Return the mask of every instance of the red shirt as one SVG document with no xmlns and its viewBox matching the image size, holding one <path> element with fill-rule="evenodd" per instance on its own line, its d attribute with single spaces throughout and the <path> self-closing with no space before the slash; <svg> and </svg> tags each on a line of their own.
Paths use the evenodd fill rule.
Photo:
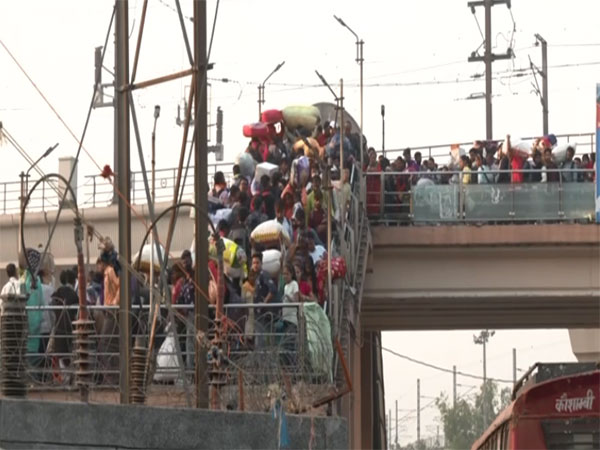
<svg viewBox="0 0 600 450">
<path fill-rule="evenodd" d="M 510 161 L 512 171 L 511 176 L 511 181 L 514 183 L 524 183 L 524 172 L 515 172 L 515 170 L 521 170 L 523 167 L 525 162 L 523 158 L 516 154 L 514 154 Z"/>
</svg>

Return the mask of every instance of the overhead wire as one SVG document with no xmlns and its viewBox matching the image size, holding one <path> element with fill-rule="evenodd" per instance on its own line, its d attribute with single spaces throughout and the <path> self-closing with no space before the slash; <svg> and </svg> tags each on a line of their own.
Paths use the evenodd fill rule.
<svg viewBox="0 0 600 450">
<path fill-rule="evenodd" d="M 393 355 L 411 362 L 420 365 L 436 370 L 452 374 L 455 373 L 462 376 L 479 380 L 483 380 L 482 376 L 472 374 L 459 371 L 454 372 L 453 369 L 446 368 L 430 363 L 416 359 L 406 355 L 401 354 L 395 351 L 378 344 L 381 350 L 385 351 Z M 500 378 L 486 377 L 486 380 L 503 383 L 508 383 L 512 384 L 514 382 L 512 380 L 502 379 Z"/>
</svg>

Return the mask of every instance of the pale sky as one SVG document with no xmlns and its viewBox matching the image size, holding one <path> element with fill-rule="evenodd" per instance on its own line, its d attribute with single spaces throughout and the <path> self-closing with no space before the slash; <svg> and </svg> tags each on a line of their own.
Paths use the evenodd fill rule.
<svg viewBox="0 0 600 450">
<path fill-rule="evenodd" d="M 283 60 L 286 65 L 267 83 L 264 109 L 334 100 L 326 87 L 306 87 L 320 82 L 314 72 L 316 68 L 333 85 L 344 79 L 346 106 L 355 119 L 359 118 L 358 76 L 353 35 L 334 20 L 333 13 L 341 17 L 364 41 L 364 131 L 371 145 L 381 149 L 381 104 L 386 105 L 386 149 L 480 139 L 485 136 L 485 108 L 483 100 L 465 100 L 469 95 L 485 92 L 484 81 L 463 82 L 484 71 L 483 63 L 467 63 L 468 56 L 483 42 L 466 0 L 397 0 L 343 1 L 221 0 L 211 57 L 216 66 L 209 77 L 236 81 L 228 83 L 212 81 L 209 103 L 213 119 L 218 105 L 224 110 L 225 160 L 233 160 L 246 146 L 241 126 L 257 120 L 257 85 Z M 493 70 L 502 79 L 494 81 L 494 137 L 540 135 L 542 122 L 540 100 L 532 93 L 531 76 L 515 77 L 515 69 L 529 68 L 529 56 L 536 65 L 541 65 L 541 49 L 533 46 L 537 32 L 548 41 L 550 131 L 556 134 L 594 131 L 595 87 L 600 80 L 600 3 L 596 0 L 514 0 L 512 10 L 517 32 L 506 6 L 493 7 L 493 51 L 503 54 L 512 39 L 516 59 L 494 63 Z M 94 48 L 103 44 L 113 4 L 111 0 L 0 0 L 0 38 L 77 136 L 81 134 L 93 87 L 94 73 Z M 56 142 L 61 143 L 51 158 L 40 164 L 45 172 L 57 171 L 57 157 L 74 155 L 78 146 L 0 45 L 0 122 L 35 159 Z M 139 81 L 189 68 L 173 0 L 150 0 L 137 78 Z M 190 81 L 186 78 L 134 94 L 146 159 L 149 155 L 154 105 L 160 103 L 162 110 L 157 129 L 157 166 L 167 168 L 177 164 L 182 130 L 175 123 L 176 109 Z M 450 368 L 455 363 L 461 370 L 480 373 L 481 348 L 472 345 L 472 332 L 385 333 L 384 345 L 408 355 Z M 512 348 L 519 348 L 519 368 L 543 359 L 572 360 L 566 331 L 499 331 L 490 344 L 489 375 L 511 378 Z M 435 397 L 442 389 L 451 392 L 451 377 L 385 355 L 387 408 L 401 398 L 401 408 L 415 409 L 416 378 L 421 376 L 423 393 Z M 98 165 L 112 164 L 112 108 L 95 109 L 84 145 Z M 19 172 L 29 167 L 11 146 L 0 145 L 0 182 L 17 181 Z M 143 0 L 130 0 L 131 62 L 133 58 Z M 80 159 L 79 184 L 84 184 L 84 176 L 100 172 L 88 155 Z M 408 418 L 402 443 L 415 438 L 414 420 Z M 104 65 L 112 70 L 114 54 L 111 35 Z M 433 422 L 432 407 L 423 412 L 423 434 Z M 132 134 L 131 169 L 140 168 Z M 209 35 L 217 0 L 208 1 Z M 192 1 L 180 0 L 186 17 L 192 15 Z M 480 25 L 484 25 L 483 10 L 476 11 Z M 111 74 L 103 72 L 103 82 L 111 82 Z M 186 21 L 191 40 L 191 21 Z"/>
</svg>

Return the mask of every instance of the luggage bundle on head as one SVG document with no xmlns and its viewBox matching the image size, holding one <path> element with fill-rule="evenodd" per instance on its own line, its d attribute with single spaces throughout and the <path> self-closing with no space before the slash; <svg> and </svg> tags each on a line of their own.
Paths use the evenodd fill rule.
<svg viewBox="0 0 600 450">
<path fill-rule="evenodd" d="M 565 143 L 567 144 L 562 144 L 557 146 L 552 149 L 552 154 L 554 159 L 557 164 L 560 164 L 566 160 L 567 150 L 570 147 L 574 149 L 575 152 L 577 144 L 575 143 Z"/>
<path fill-rule="evenodd" d="M 281 251 L 274 249 L 269 249 L 262 252 L 262 268 L 273 278 L 277 277 L 281 268 Z"/>
<path fill-rule="evenodd" d="M 325 151 L 319 144 L 317 140 L 311 137 L 300 139 L 294 144 L 293 149 L 296 154 L 302 152 L 304 156 L 315 159 L 316 158 L 323 158 Z"/>
<path fill-rule="evenodd" d="M 302 187 L 306 185 L 310 176 L 310 161 L 308 157 L 302 155 L 302 157 L 295 159 L 292 163 L 290 171 L 290 183 L 297 187 Z"/>
<path fill-rule="evenodd" d="M 511 145 L 513 152 L 526 161 L 532 153 L 533 145 L 533 141 L 522 141 Z"/>
<path fill-rule="evenodd" d="M 276 165 L 268 162 L 264 162 L 257 165 L 255 170 L 255 174 L 254 176 L 256 180 L 260 182 L 261 176 L 267 175 L 270 179 L 280 168 Z"/>
<path fill-rule="evenodd" d="M 261 115 L 261 122 L 265 123 L 266 124 L 274 124 L 279 123 L 284 121 L 284 119 L 282 111 L 275 109 L 271 109 L 269 110 L 263 111 Z"/>
<path fill-rule="evenodd" d="M 299 128 L 303 128 L 309 132 L 312 132 L 321 119 L 320 113 L 319 109 L 313 106 L 288 106 L 282 110 L 282 113 L 285 124 L 289 131 L 293 131 Z"/>
<path fill-rule="evenodd" d="M 252 232 L 250 236 L 251 239 L 254 243 L 259 244 L 267 248 L 282 248 L 282 246 L 287 247 L 290 245 L 291 241 L 290 237 L 284 227 L 276 220 L 269 220 L 258 225 Z"/>
<path fill-rule="evenodd" d="M 458 167 L 461 156 L 465 155 L 466 153 L 465 149 L 461 147 L 457 144 L 452 144 L 454 145 L 451 145 L 450 153 L 451 161 L 449 165 L 449 169 L 454 169 Z"/>
<path fill-rule="evenodd" d="M 251 154 L 245 152 L 240 154 L 238 158 L 237 164 L 239 165 L 241 175 L 250 180 L 254 175 L 257 163 L 254 159 Z"/>
<path fill-rule="evenodd" d="M 243 126 L 243 136 L 250 138 L 255 138 L 263 140 L 269 140 L 270 136 L 269 129 L 266 123 L 258 122 L 256 123 L 247 124 Z"/>
<path fill-rule="evenodd" d="M 134 263 L 134 268 L 145 273 L 149 273 L 151 265 L 154 264 L 154 270 L 158 271 L 161 269 L 159 256 L 156 250 L 156 244 L 147 243 L 143 248 L 140 256 L 138 252 L 131 258 Z M 165 251 L 162 245 L 159 245 L 160 249 L 161 257 L 163 263 L 166 257 Z"/>
</svg>

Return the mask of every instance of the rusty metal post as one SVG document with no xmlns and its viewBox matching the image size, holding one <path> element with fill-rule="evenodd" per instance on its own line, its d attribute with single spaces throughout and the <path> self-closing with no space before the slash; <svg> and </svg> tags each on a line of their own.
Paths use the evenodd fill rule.
<svg viewBox="0 0 600 450">
<path fill-rule="evenodd" d="M 199 288 L 195 294 L 194 322 L 196 333 L 203 333 L 206 337 L 208 329 L 208 300 L 202 297 L 202 293 L 208 293 L 208 262 L 207 217 L 198 211 L 207 212 L 208 200 L 206 191 L 207 181 L 207 113 L 206 80 L 207 60 L 206 49 L 207 45 L 206 32 L 206 0 L 194 0 L 194 47 L 196 76 L 195 77 L 195 131 L 194 135 L 195 147 L 194 182 L 196 214 L 195 223 L 195 283 Z M 201 343 L 196 338 L 195 359 L 196 408 L 208 408 L 208 386 L 205 382 L 205 376 L 207 372 L 207 359 L 201 351 Z"/>
<path fill-rule="evenodd" d="M 118 165 L 117 180 L 120 193 L 118 201 L 119 223 L 119 255 L 127 265 L 131 260 L 131 225 L 130 196 L 131 187 L 130 172 L 130 122 L 128 94 L 129 74 L 129 47 L 128 38 L 129 32 L 128 9 L 128 0 L 116 0 L 116 67 L 115 106 L 117 118 L 117 133 Z M 121 403 L 126 404 L 130 402 L 130 380 L 131 322 L 130 313 L 131 309 L 130 272 L 125 268 L 120 272 L 119 339 L 119 359 L 120 371 L 119 382 Z"/>
</svg>

